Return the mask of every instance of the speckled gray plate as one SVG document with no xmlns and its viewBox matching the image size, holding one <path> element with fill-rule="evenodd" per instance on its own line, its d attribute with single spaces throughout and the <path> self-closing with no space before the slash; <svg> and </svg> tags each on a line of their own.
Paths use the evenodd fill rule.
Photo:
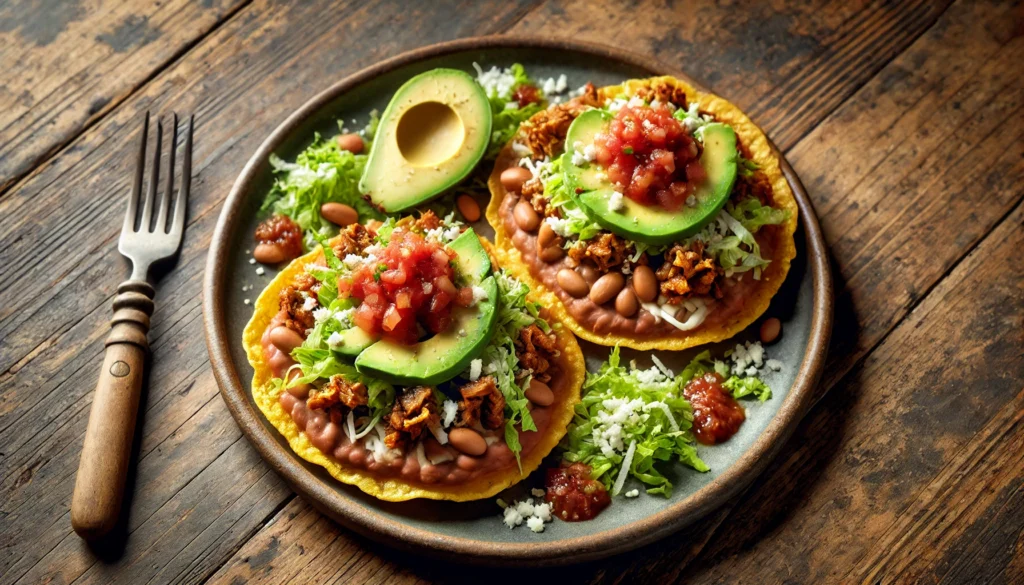
<svg viewBox="0 0 1024 585">
<path fill-rule="evenodd" d="M 291 160 L 310 142 L 315 130 L 329 136 L 338 132 L 336 120 L 341 119 L 355 129 L 363 126 L 371 109 L 383 110 L 394 90 L 413 75 L 435 67 L 452 67 L 472 71 L 473 61 L 487 67 L 521 62 L 535 79 L 567 74 L 571 89 L 590 81 L 599 86 L 620 83 L 623 79 L 664 74 L 686 76 L 651 59 L 605 47 L 536 39 L 488 37 L 435 45 L 393 58 L 344 79 L 314 98 L 287 119 L 258 149 L 239 176 L 220 216 L 209 255 L 204 288 L 204 317 L 212 366 L 229 409 L 258 451 L 299 493 L 337 521 L 376 540 L 422 553 L 431 553 L 466 562 L 512 564 L 555 564 L 582 561 L 628 550 L 663 537 L 695 521 L 740 491 L 766 464 L 806 410 L 824 362 L 832 315 L 832 293 L 824 242 L 804 189 L 787 163 L 783 167 L 799 202 L 798 256 L 783 287 L 767 312 L 783 320 L 784 336 L 767 351 L 785 364 L 781 371 L 764 373 L 775 395 L 768 403 L 747 402 L 747 419 L 738 434 L 722 446 L 700 447 L 700 455 L 713 469 L 704 475 L 678 465 L 670 471 L 675 488 L 672 497 L 616 498 L 613 505 L 592 521 L 579 523 L 552 522 L 542 534 L 504 528 L 494 499 L 471 503 L 416 501 L 394 504 L 381 502 L 331 478 L 325 471 L 298 458 L 262 416 L 250 397 L 251 372 L 240 339 L 253 307 L 243 299 L 255 299 L 274 274 L 257 275 L 249 260 L 258 209 L 273 180 L 267 159 L 272 152 Z M 669 367 L 680 368 L 699 350 L 657 353 Z M 583 343 L 589 369 L 595 369 L 604 359 L 609 349 Z M 737 341 L 755 336 L 750 330 L 714 348 L 718 355 Z M 625 351 L 624 356 L 650 366 L 648 353 Z M 541 484 L 540 472 L 521 484 L 520 490 Z M 484 222 L 479 231 L 493 234 Z"/>
</svg>

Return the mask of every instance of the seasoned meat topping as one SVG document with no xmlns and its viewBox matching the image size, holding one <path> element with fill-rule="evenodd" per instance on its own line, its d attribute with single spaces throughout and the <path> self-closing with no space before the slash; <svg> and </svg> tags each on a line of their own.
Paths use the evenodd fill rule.
<svg viewBox="0 0 1024 585">
<path fill-rule="evenodd" d="M 628 259 L 632 251 L 631 247 L 628 241 L 621 237 L 609 232 L 604 232 L 589 240 L 576 242 L 568 251 L 568 257 L 578 264 L 586 262 L 592 265 L 602 274 L 624 264 L 646 264 L 646 255 L 642 255 L 636 263 L 631 263 Z"/>
<path fill-rule="evenodd" d="M 360 382 L 352 383 L 346 380 L 340 375 L 335 375 L 330 378 L 329 382 L 319 389 L 312 391 L 306 405 L 311 409 L 324 409 L 339 405 L 343 406 L 350 410 L 367 404 L 368 399 L 366 386 Z"/>
<path fill-rule="evenodd" d="M 313 308 L 308 308 L 307 299 L 316 297 L 320 284 L 313 276 L 307 273 L 301 273 L 292 284 L 284 288 L 279 294 L 279 307 L 286 315 L 284 325 L 301 335 L 305 336 L 307 330 L 314 326 Z"/>
<path fill-rule="evenodd" d="M 538 178 L 531 178 L 522 185 L 521 192 L 522 199 L 526 201 L 542 216 L 549 215 L 548 211 L 555 211 L 548 209 L 548 200 L 543 196 L 544 188 L 543 184 Z"/>
<path fill-rule="evenodd" d="M 414 222 L 415 227 L 424 232 L 438 228 L 441 224 L 440 218 L 431 210 L 425 210 Z"/>
<path fill-rule="evenodd" d="M 462 397 L 458 404 L 458 412 L 459 416 L 456 426 L 463 427 L 473 427 L 478 420 L 486 429 L 496 429 L 503 426 L 505 401 L 504 397 L 498 388 L 494 377 L 487 376 L 466 384 L 459 389 Z"/>
<path fill-rule="evenodd" d="M 588 83 L 582 95 L 578 97 L 561 104 L 555 104 L 540 112 L 522 124 L 520 131 L 525 142 L 532 152 L 535 159 L 540 159 L 546 156 L 553 159 L 563 150 L 563 144 L 569 127 L 575 118 L 586 109 L 599 106 L 597 92 L 593 85 Z"/>
<path fill-rule="evenodd" d="M 723 298 L 719 279 L 723 273 L 710 256 L 706 256 L 703 243 L 695 241 L 690 248 L 680 245 L 673 246 L 665 255 L 665 263 L 656 271 L 656 277 L 660 283 L 660 292 L 667 297 L 669 304 L 680 304 L 684 299 L 694 296 L 712 296 L 716 298 Z"/>
<path fill-rule="evenodd" d="M 439 417 L 431 388 L 426 386 L 417 386 L 405 389 L 397 399 L 390 414 L 386 417 L 385 445 L 390 448 L 399 448 L 406 445 L 408 441 L 418 439 L 425 428 L 439 421 Z"/>
<path fill-rule="evenodd" d="M 553 358 L 558 355 L 555 339 L 553 335 L 545 334 L 535 323 L 520 330 L 519 339 L 515 342 L 516 354 L 522 367 L 532 371 L 533 378 L 541 382 L 547 383 L 557 371 Z"/>
<path fill-rule="evenodd" d="M 661 80 L 656 80 L 651 81 L 647 86 L 638 90 L 635 95 L 643 99 L 648 103 L 656 100 L 665 103 L 671 103 L 676 106 L 682 108 L 688 108 L 686 93 L 683 89 Z"/>
<path fill-rule="evenodd" d="M 341 230 L 332 247 L 335 254 L 338 258 L 343 258 L 350 254 L 361 255 L 365 249 L 373 243 L 373 238 L 374 234 L 361 224 L 354 223 L 347 226 Z"/>
</svg>

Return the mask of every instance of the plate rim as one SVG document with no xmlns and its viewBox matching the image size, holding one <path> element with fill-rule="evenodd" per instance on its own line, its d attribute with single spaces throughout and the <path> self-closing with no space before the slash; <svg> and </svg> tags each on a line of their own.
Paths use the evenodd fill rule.
<svg viewBox="0 0 1024 585">
<path fill-rule="evenodd" d="M 614 61 L 646 71 L 653 75 L 670 75 L 686 80 L 705 92 L 704 86 L 676 68 L 648 56 L 600 44 L 520 35 L 489 35 L 436 43 L 408 51 L 368 66 L 336 82 L 304 103 L 275 128 L 246 162 L 224 202 L 211 240 L 202 284 L 204 329 L 210 362 L 220 393 L 239 427 L 267 464 L 307 501 L 340 524 L 378 542 L 419 554 L 427 553 L 453 560 L 478 564 L 557 565 L 587 561 L 629 551 L 672 534 L 726 503 L 759 475 L 784 444 L 812 403 L 814 391 L 823 371 L 833 320 L 833 288 L 826 244 L 810 200 L 797 174 L 772 142 L 784 175 L 793 189 L 806 242 L 806 269 L 812 274 L 813 302 L 809 342 L 792 386 L 782 405 L 756 440 L 728 469 L 690 496 L 658 512 L 616 528 L 582 536 L 541 543 L 498 543 L 440 534 L 405 524 L 363 507 L 302 466 L 261 421 L 259 412 L 246 400 L 249 390 L 232 363 L 224 304 L 226 300 L 227 254 L 244 196 L 257 176 L 260 164 L 299 126 L 331 101 L 360 84 L 404 66 L 427 59 L 473 50 L 501 48 L 569 51 Z"/>
</svg>

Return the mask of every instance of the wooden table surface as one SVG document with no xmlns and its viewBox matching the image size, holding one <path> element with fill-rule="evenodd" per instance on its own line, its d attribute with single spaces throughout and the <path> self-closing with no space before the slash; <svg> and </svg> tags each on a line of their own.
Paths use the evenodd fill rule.
<svg viewBox="0 0 1024 585">
<path fill-rule="evenodd" d="M 1024 583 L 1024 261 L 1024 7 L 1013 2 L 971 1 L 711 3 L 529 0 L 404 2 L 217 0 L 14 0 L 0 4 L 0 583 L 293 583 L 463 581 L 770 583 L 877 582 Z M 381 59 L 434 42 L 477 34 L 543 34 L 617 44 L 677 65 L 745 109 L 783 149 L 811 194 L 832 252 L 837 298 L 833 342 L 817 403 L 764 474 L 744 494 L 691 528 L 652 546 L 601 562 L 547 571 L 484 570 L 410 557 L 355 536 L 316 512 L 270 471 L 239 431 L 218 394 L 204 344 L 199 291 L 213 225 L 232 182 L 258 144 L 287 114 L 335 80 Z M 139 113 L 146 110 L 197 114 L 193 188 L 185 246 L 176 268 L 159 282 L 151 341 L 155 355 L 143 401 L 126 536 L 90 549 L 71 530 L 67 511 L 116 286 L 128 273 L 115 251 L 139 128 Z"/>
</svg>

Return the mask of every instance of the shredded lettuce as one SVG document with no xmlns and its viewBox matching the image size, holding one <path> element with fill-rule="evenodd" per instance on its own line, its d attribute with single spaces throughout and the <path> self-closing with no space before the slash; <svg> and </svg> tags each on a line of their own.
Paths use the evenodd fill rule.
<svg viewBox="0 0 1024 585">
<path fill-rule="evenodd" d="M 478 75 L 477 80 L 485 90 L 490 104 L 492 116 L 492 125 L 491 138 L 485 156 L 486 160 L 493 160 L 504 147 L 515 135 L 521 123 L 546 107 L 547 102 L 542 91 L 537 89 L 541 102 L 520 107 L 512 95 L 517 88 L 524 85 L 538 86 L 534 80 L 530 78 L 521 64 L 516 63 L 504 71 L 498 71 L 495 67 L 485 73 L 477 64 Z"/>
<path fill-rule="evenodd" d="M 529 386 L 530 377 L 517 381 L 514 374 L 520 369 L 514 345 L 522 328 L 535 324 L 547 333 L 551 326 L 538 316 L 538 305 L 527 300 L 528 286 L 500 269 L 494 273 L 498 287 L 499 304 L 495 328 L 490 341 L 481 354 L 485 374 L 493 375 L 506 401 L 505 441 L 521 465 L 519 457 L 522 448 L 516 427 L 519 423 L 523 431 L 537 431 L 536 426 L 528 409 L 529 403 L 525 396 L 525 388 Z"/>
<path fill-rule="evenodd" d="M 669 496 L 674 486 L 659 467 L 664 462 L 676 460 L 700 472 L 710 469 L 697 454 L 692 428 L 692 409 L 682 392 L 686 384 L 695 378 L 714 371 L 727 380 L 722 384 L 736 398 L 756 397 L 763 402 L 771 397 L 771 391 L 763 381 L 756 377 L 729 376 L 729 367 L 725 362 L 713 360 L 709 351 L 700 353 L 676 376 L 659 364 L 647 370 L 621 366 L 618 346 L 597 373 L 589 373 L 583 387 L 583 396 L 562 445 L 564 459 L 571 462 L 583 462 L 591 467 L 593 478 L 601 481 L 615 493 L 622 488 L 625 473 L 644 484 L 648 493 Z M 628 470 L 622 468 L 631 450 L 632 456 Z"/>
<path fill-rule="evenodd" d="M 276 179 L 260 210 L 288 216 L 299 225 L 305 234 L 304 243 L 307 250 L 316 246 L 314 234 L 333 235 L 338 230 L 335 226 L 321 217 L 320 208 L 326 202 L 337 202 L 349 205 L 357 210 L 361 221 L 372 218 L 380 219 L 384 216 L 365 200 L 357 187 L 367 160 L 367 154 L 356 154 L 339 148 L 334 139 L 323 139 L 317 132 L 314 136 L 312 144 L 299 154 L 294 163 L 287 162 L 272 153 L 269 159 Z M 368 151 L 378 120 L 375 111 L 364 133 Z"/>
<path fill-rule="evenodd" d="M 742 224 L 750 233 L 756 233 L 763 225 L 777 225 L 785 222 L 788 218 L 788 211 L 761 204 L 757 198 L 750 197 L 737 203 L 728 203 L 726 207 L 727 212 Z"/>
<path fill-rule="evenodd" d="M 728 273 L 739 273 L 753 270 L 755 279 L 759 279 L 761 272 L 771 261 L 761 255 L 760 248 L 754 236 L 757 230 L 764 225 L 775 225 L 786 221 L 788 214 L 785 210 L 781 210 L 762 205 L 756 198 L 750 197 L 738 203 L 729 202 L 726 207 L 718 212 L 712 221 L 688 241 L 700 240 L 706 244 L 706 250 Z"/>
<path fill-rule="evenodd" d="M 601 226 L 592 220 L 580 206 L 576 198 L 576 183 L 564 170 L 566 166 L 566 157 L 571 157 L 571 153 L 566 153 L 550 163 L 550 174 L 544 182 L 544 197 L 548 199 L 550 205 L 557 209 L 561 217 L 554 220 L 560 225 L 555 231 L 563 236 L 575 236 L 582 240 L 588 240 L 597 236 L 602 230 Z"/>
</svg>

